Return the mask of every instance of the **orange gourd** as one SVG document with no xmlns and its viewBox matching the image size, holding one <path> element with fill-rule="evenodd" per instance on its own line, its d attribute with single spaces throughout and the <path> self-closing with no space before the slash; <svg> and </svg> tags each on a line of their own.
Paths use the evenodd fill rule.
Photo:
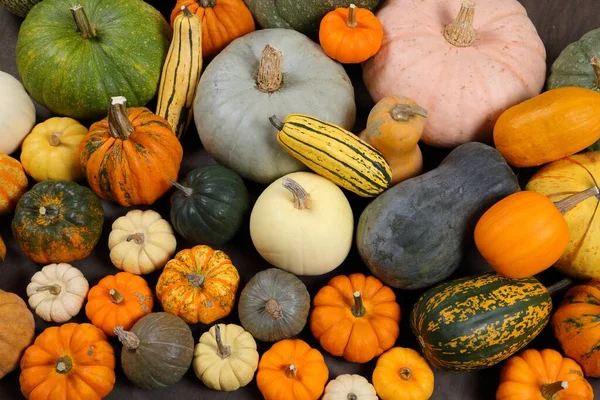
<svg viewBox="0 0 600 400">
<path fill-rule="evenodd" d="M 383 38 L 383 29 L 382 25 L 376 16 L 369 10 L 365 8 L 359 8 L 352 4 L 347 8 L 338 8 L 326 14 L 321 21 L 319 32 L 319 38 L 322 48 L 329 57 L 342 63 L 350 64 L 364 62 L 378 52 L 381 46 Z"/>
<path fill-rule="evenodd" d="M 23 168 L 20 162 L 4 153 L 0 152 L 0 215 L 10 213 L 14 210 L 18 201 L 27 190 L 28 185 L 28 181 Z"/>
<path fill-rule="evenodd" d="M 418 143 L 421 137 L 427 119 L 427 111 L 421 107 L 413 100 L 405 97 L 387 96 L 380 100 L 369 113 L 366 129 L 360 134 L 360 138 L 372 145 L 382 154 L 392 169 L 392 176 L 391 185 L 395 184 L 418 175 L 422 172 L 423 163 L 422 156 Z"/>
<path fill-rule="evenodd" d="M 196 14 L 201 21 L 202 31 L 202 56 L 209 59 L 215 56 L 234 40 L 247 34 L 255 30 L 254 18 L 245 4 L 242 0 L 178 0 L 171 14 L 171 25 L 173 25 L 175 19 L 182 11 L 182 6 L 187 7 L 191 13 Z"/>
<path fill-rule="evenodd" d="M 570 358 L 564 358 L 558 351 L 551 349 L 540 350 L 528 349 L 507 360 L 502 369 L 500 377 L 500 384 L 496 393 L 496 400 L 592 400 L 594 396 L 592 387 L 584 377 L 580 366 Z"/>
<path fill-rule="evenodd" d="M 582 368 L 586 376 L 600 377 L 600 338 L 600 280 L 592 280 L 586 284 L 575 286 L 567 292 L 561 304 L 552 317 L 551 324 L 554 335 L 560 344 L 566 356 L 575 360 Z"/>
<path fill-rule="evenodd" d="M 397 400 L 401 399 L 422 400 L 426 400 L 430 398 L 433 392 L 434 386 L 434 374 L 427 362 L 419 353 L 412 349 L 396 347 L 389 350 L 382 355 L 378 360 L 373 373 L 372 381 L 378 395 L 381 400 Z"/>
<path fill-rule="evenodd" d="M 342 356 L 349 362 L 364 363 L 369 361 L 394 345 L 399 334 L 399 325 L 401 312 L 394 293 L 389 287 L 385 286 L 376 277 L 356 273 L 348 276 L 337 276 L 330 280 L 328 284 L 319 291 L 313 300 L 313 310 L 310 316 L 310 325 L 312 333 L 326 351 L 336 356 Z"/>
<path fill-rule="evenodd" d="M 0 379 L 18 367 L 19 363 L 24 351 L 32 344 L 35 336 L 35 325 L 34 316 L 28 308 L 26 303 L 16 294 L 0 290 Z"/>
<path fill-rule="evenodd" d="M 114 329 L 118 326 L 122 326 L 126 330 L 130 330 L 137 320 L 152 312 L 153 304 L 153 295 L 146 281 L 141 277 L 128 272 L 120 272 L 115 275 L 110 275 L 100 280 L 96 286 L 92 287 L 88 294 L 88 302 L 85 309 L 87 317 L 94 325 L 103 330 L 106 335 L 116 336 Z"/>
<path fill-rule="evenodd" d="M 111 392 L 115 382 L 115 358 L 113 349 L 101 330 L 88 323 L 79 324 L 69 323 L 58 327 L 50 327 L 43 331 L 29 348 L 25 352 L 20 364 L 21 368 L 20 383 L 22 394 L 29 400 L 66 399 L 71 400 L 98 400 L 104 398 Z"/>
<path fill-rule="evenodd" d="M 260 360 L 256 377 L 257 385 L 265 400 L 318 400 L 322 395 L 329 376 L 329 372 L 322 354 L 317 350 L 311 347 L 304 341 L 297 339 L 285 339 L 274 344 L 269 350 L 265 352 Z"/>
</svg>

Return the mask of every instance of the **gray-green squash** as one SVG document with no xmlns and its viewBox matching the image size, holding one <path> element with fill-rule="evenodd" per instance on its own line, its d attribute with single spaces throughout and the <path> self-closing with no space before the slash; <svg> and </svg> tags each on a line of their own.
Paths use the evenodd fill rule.
<svg viewBox="0 0 600 400">
<path fill-rule="evenodd" d="M 473 142 L 459 146 L 448 155 L 437 168 L 422 175 L 397 184 L 370 203 L 361 214 L 357 229 L 357 244 L 360 255 L 373 274 L 390 286 L 405 289 L 420 289 L 439 283 L 456 271 L 468 247 L 472 244 L 475 224 L 485 211 L 499 200 L 519 190 L 517 178 L 498 151 L 488 145 Z"/>
<path fill-rule="evenodd" d="M 0 0 L 0 6 L 7 8 L 11 13 L 20 17 L 25 18 L 27 14 L 31 9 L 34 6 L 42 0 Z"/>
</svg>

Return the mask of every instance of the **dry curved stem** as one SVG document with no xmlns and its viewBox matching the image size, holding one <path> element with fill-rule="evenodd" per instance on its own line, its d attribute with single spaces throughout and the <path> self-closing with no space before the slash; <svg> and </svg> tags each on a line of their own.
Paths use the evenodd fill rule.
<svg viewBox="0 0 600 400">
<path fill-rule="evenodd" d="M 309 209 L 311 205 L 311 200 L 310 195 L 299 183 L 288 177 L 282 179 L 282 184 L 284 188 L 291 192 L 294 198 L 294 207 L 299 210 Z"/>
<path fill-rule="evenodd" d="M 175 188 L 183 193 L 186 197 L 190 197 L 193 193 L 193 189 L 192 189 L 181 184 L 177 182 L 172 180 L 168 180 L 171 185 L 175 187 Z"/>
<path fill-rule="evenodd" d="M 427 110 L 420 106 L 415 104 L 405 104 L 401 103 L 396 105 L 390 110 L 390 114 L 392 118 L 396 121 L 407 121 L 413 116 L 418 115 L 427 118 L 428 114 Z"/>
<path fill-rule="evenodd" d="M 47 291 L 52 295 L 58 295 L 61 293 L 62 287 L 58 284 L 55 284 L 51 285 L 41 286 L 36 289 L 36 292 L 40 292 Z"/>
<path fill-rule="evenodd" d="M 108 111 L 108 122 L 110 134 L 115 138 L 124 140 L 128 139 L 131 134 L 135 130 L 128 116 L 126 105 L 127 99 L 122 96 L 111 97 L 111 102 Z"/>
<path fill-rule="evenodd" d="M 219 324 L 218 323 L 215 327 L 215 337 L 218 349 L 217 355 L 222 359 L 224 359 L 230 356 L 231 354 L 231 347 L 229 346 L 225 346 L 222 341 L 221 332 Z"/>
<path fill-rule="evenodd" d="M 366 312 L 366 311 L 364 307 L 361 294 L 358 290 L 353 293 L 354 303 L 351 309 L 352 313 L 355 317 L 363 317 Z"/>
<path fill-rule="evenodd" d="M 124 300 L 124 296 L 115 288 L 111 288 L 109 291 L 109 293 L 110 299 L 113 304 L 119 304 L 123 302 Z"/>
<path fill-rule="evenodd" d="M 138 348 L 140 344 L 140 341 L 137 335 L 132 332 L 125 331 L 122 326 L 117 326 L 114 330 L 114 332 L 121 343 L 125 346 L 130 350 L 134 350 Z"/>
<path fill-rule="evenodd" d="M 569 385 L 568 381 L 560 381 L 549 384 L 543 385 L 541 388 L 541 393 L 543 397 L 547 400 L 554 400 L 559 392 L 565 389 L 568 389 Z"/>
<path fill-rule="evenodd" d="M 444 31 L 444 38 L 451 44 L 457 47 L 468 47 L 475 41 L 476 35 L 473 25 L 475 9 L 475 0 L 465 0 L 462 4 L 457 17 L 451 24 L 447 25 Z"/>
<path fill-rule="evenodd" d="M 145 236 L 143 233 L 139 232 L 128 236 L 126 239 L 127 242 L 133 241 L 136 243 L 134 244 L 140 245 L 144 244 L 145 240 Z"/>
<path fill-rule="evenodd" d="M 600 191 L 597 186 L 593 186 L 585 190 L 567 197 L 555 203 L 555 205 L 563 215 L 569 211 L 583 201 L 591 197 L 600 195 Z"/>
</svg>

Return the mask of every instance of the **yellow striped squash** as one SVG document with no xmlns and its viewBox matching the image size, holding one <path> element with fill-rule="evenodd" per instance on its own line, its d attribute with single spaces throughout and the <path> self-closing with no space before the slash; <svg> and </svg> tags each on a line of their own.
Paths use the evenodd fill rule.
<svg viewBox="0 0 600 400">
<path fill-rule="evenodd" d="M 202 29 L 200 19 L 189 11 L 186 7 L 182 6 L 183 12 L 175 20 L 173 24 L 173 38 L 163 68 L 159 86 L 157 110 L 156 114 L 166 119 L 177 137 L 181 139 L 192 118 L 193 103 L 202 68 Z"/>
<path fill-rule="evenodd" d="M 380 152 L 357 136 L 341 127 L 331 123 L 321 121 L 313 117 L 299 114 L 290 114 L 281 122 L 275 116 L 270 118 L 271 123 L 280 131 L 277 136 L 278 144 L 290 154 L 315 172 L 342 187 L 362 197 L 374 197 L 387 189 L 391 181 L 391 168 Z"/>
</svg>

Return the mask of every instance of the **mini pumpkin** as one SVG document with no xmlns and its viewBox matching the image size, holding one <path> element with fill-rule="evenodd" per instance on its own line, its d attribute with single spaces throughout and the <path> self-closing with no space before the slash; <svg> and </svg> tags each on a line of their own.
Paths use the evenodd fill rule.
<svg viewBox="0 0 600 400">
<path fill-rule="evenodd" d="M 426 360 L 422 357 L 415 350 L 406 348 L 395 347 L 384 353 L 378 360 L 373 373 L 373 384 L 379 397 L 383 400 L 397 400 L 400 392 L 404 398 L 414 400 L 427 400 L 432 396 L 434 387 L 434 375 Z"/>
<path fill-rule="evenodd" d="M 175 252 L 177 242 L 170 224 L 155 211 L 151 210 L 131 210 L 124 216 L 120 217 L 114 221 L 108 241 L 111 262 L 119 269 L 138 275 L 150 273 L 163 267 Z"/>
<path fill-rule="evenodd" d="M 37 315 L 45 321 L 52 322 L 62 323 L 67 321 L 78 314 L 82 307 L 89 289 L 89 283 L 81 272 L 77 269 L 65 263 L 47 265 L 33 275 L 31 282 L 26 288 L 29 306 L 34 310 Z"/>
<path fill-rule="evenodd" d="M 0 153 L 0 186 L 3 190 L 0 194 L 0 215 L 11 213 L 15 208 L 19 200 L 27 190 L 28 185 L 28 181 L 22 166 L 17 160 L 1 152 Z"/>
<path fill-rule="evenodd" d="M 240 277 L 229 256 L 220 250 L 215 250 L 208 246 L 201 245 L 178 252 L 175 257 L 167 263 L 158 280 L 156 288 L 156 294 L 162 304 L 164 310 L 180 317 L 189 324 L 203 323 L 208 324 L 229 315 L 234 305 Z"/>
<path fill-rule="evenodd" d="M 107 336 L 115 336 L 114 330 L 118 325 L 127 330 L 131 329 L 134 323 L 147 314 L 151 313 L 153 305 L 153 295 L 145 280 L 128 272 L 120 272 L 115 275 L 109 275 L 100 280 L 88 293 L 88 302 L 86 306 L 86 314 L 89 320 L 96 326 L 102 329 Z"/>
<path fill-rule="evenodd" d="M 304 341 L 297 339 L 286 339 L 276 343 L 267 351 L 263 355 L 260 361 L 256 378 L 258 387 L 265 400 L 318 400 L 322 395 L 329 376 L 329 371 L 322 355 L 319 351 L 311 347 Z"/>
<path fill-rule="evenodd" d="M 310 318 L 310 325 L 312 333 L 326 351 L 336 356 L 343 356 L 348 362 L 365 363 L 392 347 L 399 335 L 400 309 L 394 293 L 389 287 L 385 286 L 375 277 L 357 273 L 346 276 L 338 276 L 331 279 L 327 285 L 320 289 L 313 301 L 313 308 Z"/>
<path fill-rule="evenodd" d="M 378 400 L 378 398 L 374 386 L 369 383 L 367 379 L 359 375 L 353 374 L 344 374 L 339 376 L 334 380 L 330 381 L 325 388 L 325 393 L 321 400 Z"/>
<path fill-rule="evenodd" d="M 17 295 L 13 293 L 0 290 L 0 379 L 10 372 L 17 368 L 24 351 L 33 342 L 35 335 L 35 326 L 34 317 L 23 300 Z"/>
</svg>

